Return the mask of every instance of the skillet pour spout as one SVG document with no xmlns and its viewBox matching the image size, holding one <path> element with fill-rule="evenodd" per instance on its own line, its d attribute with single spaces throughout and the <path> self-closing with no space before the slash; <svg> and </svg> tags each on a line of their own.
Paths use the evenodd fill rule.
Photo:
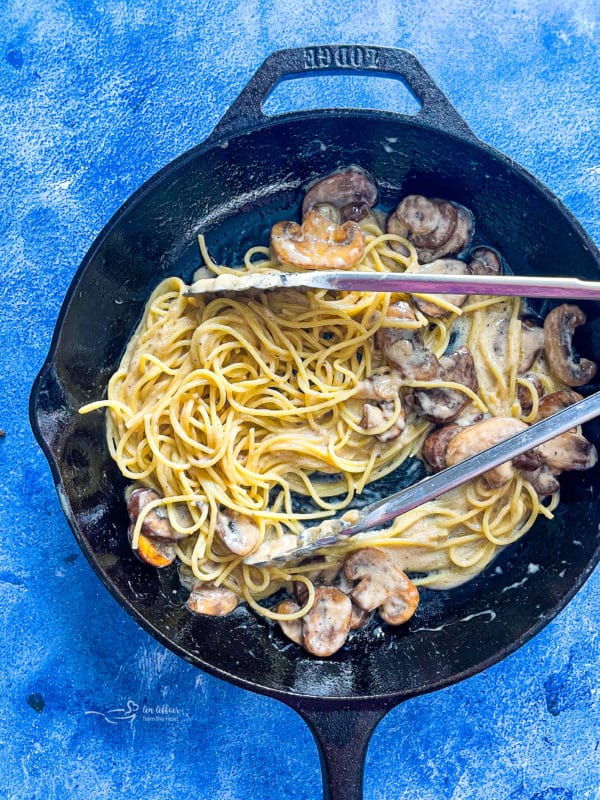
<svg viewBox="0 0 600 800">
<path fill-rule="evenodd" d="M 473 210 L 481 243 L 499 247 L 516 272 L 538 275 L 568 271 L 572 278 L 598 280 L 600 253 L 574 218 L 546 188 L 507 157 L 479 141 L 414 56 L 406 51 L 368 45 L 330 45 L 279 51 L 267 58 L 206 141 L 176 159 L 143 185 L 105 226 L 83 260 L 64 301 L 48 357 L 31 391 L 30 422 L 50 465 L 61 502 L 77 540 L 93 569 L 117 601 L 157 640 L 200 669 L 239 686 L 282 700 L 304 717 L 318 744 L 323 770 L 324 796 L 333 800 L 360 800 L 365 752 L 370 736 L 381 716 L 403 700 L 450 685 L 492 665 L 528 641 L 563 608 L 587 579 L 600 558 L 599 531 L 600 476 L 597 469 L 561 478 L 563 499 L 552 522 L 541 518 L 531 531 L 498 557 L 502 572 L 491 569 L 451 592 L 423 591 L 418 613 L 400 630 L 373 625 L 355 634 L 346 647 L 327 660 L 319 660 L 283 640 L 276 629 L 241 606 L 225 618 L 191 618 L 174 568 L 155 571 L 135 559 L 126 540 L 127 515 L 123 498 L 125 483 L 107 451 L 102 414 L 80 416 L 77 409 L 101 396 L 153 288 L 167 275 L 179 275 L 189 283 L 198 261 L 196 234 L 202 232 L 221 263 L 237 263 L 248 246 L 267 239 L 266 221 L 298 213 L 304 188 L 317 178 L 348 164 L 357 164 L 374 176 L 385 206 L 404 193 L 447 198 Z M 324 73 L 384 74 L 403 81 L 423 105 L 415 116 L 354 109 L 306 111 L 266 117 L 261 104 L 282 78 Z M 584 357 L 600 353 L 600 320 L 595 304 L 585 307 L 590 335 L 582 345 Z M 416 480 L 409 469 L 378 489 L 383 497 Z M 585 436 L 597 444 L 600 438 L 597 423 L 590 423 Z M 574 544 L 573 531 L 584 532 Z"/>
</svg>

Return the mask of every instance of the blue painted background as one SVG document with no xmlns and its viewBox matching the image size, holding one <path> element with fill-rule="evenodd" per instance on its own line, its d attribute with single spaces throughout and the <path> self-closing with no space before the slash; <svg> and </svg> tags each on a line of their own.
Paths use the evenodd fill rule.
<svg viewBox="0 0 600 800">
<path fill-rule="evenodd" d="M 339 40 L 402 46 L 414 51 L 472 128 L 484 140 L 513 157 L 548 185 L 568 206 L 600 245 L 600 8 L 596 0 L 445 0 L 372 0 L 361 9 L 344 3 L 241 0 L 4 0 L 0 5 L 0 220 L 3 365 L 0 371 L 0 467 L 0 796 L 10 798 L 183 798 L 222 800 L 321 797 L 316 749 L 304 724 L 289 709 L 206 676 L 163 649 L 133 623 L 94 578 L 64 521 L 47 466 L 27 425 L 29 387 L 45 357 L 61 300 L 83 255 L 107 219 L 140 184 L 171 159 L 205 138 L 266 55 L 279 48 Z M 453 688 L 409 702 L 390 713 L 377 730 L 368 751 L 366 798 L 561 800 L 600 799 L 599 613 L 600 575 L 596 573 L 567 609 L 533 641 L 496 667 Z M 358 79 L 316 84 L 314 79 L 285 85 L 270 102 L 272 112 L 309 105 L 353 105 L 411 110 L 403 87 Z"/>
</svg>

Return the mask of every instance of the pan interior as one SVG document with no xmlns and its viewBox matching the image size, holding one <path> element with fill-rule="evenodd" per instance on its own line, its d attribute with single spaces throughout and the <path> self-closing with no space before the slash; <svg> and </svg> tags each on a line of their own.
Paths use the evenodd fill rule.
<svg viewBox="0 0 600 800">
<path fill-rule="evenodd" d="M 443 685 L 498 659 L 528 637 L 560 609 L 596 563 L 598 547 L 598 469 L 562 477 L 562 501 L 553 523 L 541 519 L 526 537 L 505 551 L 480 577 L 450 592 L 423 591 L 419 611 L 409 624 L 396 630 L 377 624 L 355 635 L 344 649 L 327 661 L 316 660 L 283 638 L 276 627 L 240 606 L 229 618 L 195 618 L 184 609 L 185 596 L 173 568 L 157 571 L 138 563 L 126 541 L 127 517 L 122 497 L 125 484 L 104 446 L 104 419 L 100 413 L 79 417 L 78 407 L 101 396 L 152 289 L 163 278 L 174 273 L 189 281 L 200 260 L 195 235 L 204 233 L 214 259 L 234 265 L 250 245 L 267 243 L 270 227 L 276 219 L 297 218 L 305 184 L 337 167 L 356 163 L 373 173 L 386 206 L 412 191 L 455 200 L 474 211 L 477 234 L 474 244 L 484 242 L 498 248 L 517 274 L 565 274 L 597 280 L 598 262 L 593 245 L 547 191 L 493 151 L 383 113 L 307 114 L 277 122 L 210 147 L 200 147 L 176 161 L 140 190 L 102 233 L 87 256 L 63 310 L 48 365 L 34 394 L 33 415 L 63 484 L 59 488 L 76 535 L 96 571 L 119 600 L 151 633 L 192 663 L 254 689 L 277 694 L 341 697 L 406 696 Z M 583 355 L 600 354 L 600 321 L 593 305 L 582 305 L 588 316 L 585 340 L 576 342 Z M 397 490 L 409 480 L 405 469 L 378 487 L 381 495 Z M 586 435 L 600 442 L 598 425 L 590 424 Z"/>
</svg>

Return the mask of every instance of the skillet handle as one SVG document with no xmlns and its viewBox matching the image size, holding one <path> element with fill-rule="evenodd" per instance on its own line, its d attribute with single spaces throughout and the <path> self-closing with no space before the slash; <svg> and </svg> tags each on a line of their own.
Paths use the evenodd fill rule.
<svg viewBox="0 0 600 800">
<path fill-rule="evenodd" d="M 327 72 L 337 74 L 348 71 L 360 74 L 378 74 L 400 79 L 423 105 L 418 113 L 409 118 L 473 141 L 478 140 L 447 98 L 434 82 L 415 56 L 407 50 L 369 45 L 321 45 L 275 51 L 268 56 L 218 123 L 209 137 L 209 141 L 223 139 L 264 123 L 273 118 L 263 113 L 262 106 L 268 95 L 282 79 Z"/>
<path fill-rule="evenodd" d="M 371 737 L 377 725 L 394 704 L 381 707 L 360 707 L 353 709 L 346 706 L 328 708 L 308 707 L 295 701 L 291 706 L 306 722 L 316 742 L 320 759 L 323 783 L 323 800 L 363 800 L 363 775 L 367 748 Z"/>
</svg>

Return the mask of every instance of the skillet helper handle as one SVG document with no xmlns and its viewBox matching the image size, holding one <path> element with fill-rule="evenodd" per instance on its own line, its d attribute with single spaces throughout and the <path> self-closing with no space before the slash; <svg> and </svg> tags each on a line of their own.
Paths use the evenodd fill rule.
<svg viewBox="0 0 600 800">
<path fill-rule="evenodd" d="M 312 74 L 352 72 L 359 74 L 377 74 L 402 80 L 423 106 L 416 115 L 402 115 L 409 119 L 414 120 L 473 141 L 478 140 L 453 106 L 412 53 L 403 49 L 365 45 L 333 44 L 280 50 L 269 55 L 216 126 L 208 140 L 224 139 L 274 118 L 264 114 L 262 106 L 266 98 L 278 83 L 285 78 L 308 76 Z"/>
<path fill-rule="evenodd" d="M 336 707 L 329 709 L 306 707 L 295 702 L 291 706 L 306 722 L 316 742 L 320 760 L 323 784 L 323 800 L 363 800 L 363 777 L 367 748 L 371 737 L 377 725 L 392 706 L 361 708 Z"/>
</svg>

